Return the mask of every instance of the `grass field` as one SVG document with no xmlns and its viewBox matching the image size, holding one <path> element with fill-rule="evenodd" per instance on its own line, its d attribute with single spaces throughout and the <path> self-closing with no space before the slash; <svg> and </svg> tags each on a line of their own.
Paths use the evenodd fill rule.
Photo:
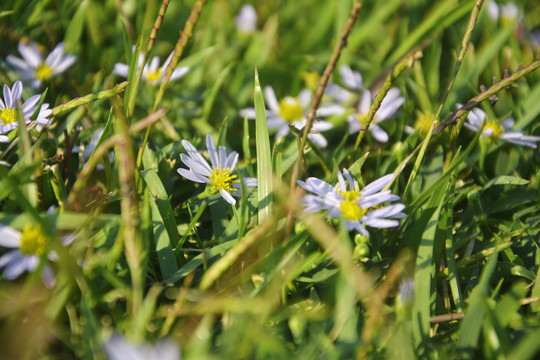
<svg viewBox="0 0 540 360">
<path fill-rule="evenodd" d="M 540 4 L 532 1 L 503 2 L 462 0 L 315 1 L 163 0 L 3 0 L 0 6 L 0 232 L 0 359 L 499 359 L 535 359 L 540 353 L 540 286 L 537 282 L 540 259 L 540 70 Z"/>
</svg>

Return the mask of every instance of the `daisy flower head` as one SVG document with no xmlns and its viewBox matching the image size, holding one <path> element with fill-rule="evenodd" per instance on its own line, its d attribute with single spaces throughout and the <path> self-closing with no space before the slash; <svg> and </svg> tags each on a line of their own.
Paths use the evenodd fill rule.
<svg viewBox="0 0 540 360">
<path fill-rule="evenodd" d="M 239 32 L 247 34 L 253 33 L 256 29 L 257 15 L 255 8 L 249 4 L 247 4 L 242 6 L 239 13 L 235 18 L 235 23 L 237 28 Z"/>
<path fill-rule="evenodd" d="M 21 81 L 16 81 L 11 89 L 6 85 L 4 85 L 3 92 L 3 96 L 4 100 L 0 99 L 0 142 L 9 142 L 9 138 L 4 135 L 18 127 L 18 102 L 21 101 L 23 87 Z M 36 110 L 41 97 L 41 95 L 35 95 L 26 100 L 22 105 L 22 115 L 25 123 L 28 124 L 32 121 L 30 119 Z M 41 107 L 36 120 L 36 124 L 40 127 L 50 125 L 50 120 L 49 118 L 52 114 L 52 109 L 49 109 L 49 105 L 45 103 Z"/>
<path fill-rule="evenodd" d="M 487 114 L 479 108 L 473 108 L 469 113 L 466 120 L 463 124 L 464 127 L 477 132 L 481 131 L 482 133 L 481 138 L 495 140 L 499 139 L 519 145 L 533 148 L 537 147 L 536 143 L 540 140 L 540 136 L 534 136 L 524 135 L 523 131 L 515 130 L 510 130 L 515 123 L 514 119 L 510 117 L 504 120 L 500 123 L 494 120 L 488 118 Z M 457 107 L 461 107 L 459 103 Z"/>
<path fill-rule="evenodd" d="M 388 135 L 378 124 L 394 116 L 403 104 L 405 100 L 401 95 L 400 90 L 396 88 L 392 88 L 388 92 L 375 115 L 369 127 L 369 131 L 376 140 L 382 143 L 387 142 L 389 138 Z M 349 124 L 349 130 L 351 134 L 356 133 L 362 129 L 366 129 L 367 125 L 366 121 L 372 102 L 372 96 L 370 90 L 364 90 L 356 108 L 355 113 L 348 116 L 347 120 Z"/>
<path fill-rule="evenodd" d="M 380 204 L 400 200 L 399 196 L 392 194 L 390 190 L 381 190 L 392 181 L 394 174 L 389 174 L 369 184 L 362 189 L 347 169 L 343 169 L 343 173 L 338 170 L 338 183 L 334 187 L 323 180 L 315 178 L 308 178 L 305 183 L 299 179 L 298 184 L 313 194 L 306 194 L 300 203 L 306 207 L 305 212 L 313 212 L 319 210 L 326 210 L 331 217 L 344 219 L 348 231 L 354 230 L 369 237 L 365 225 L 376 228 L 384 228 L 395 227 L 399 225 L 398 219 L 405 218 L 405 214 L 401 212 L 406 206 L 400 203 L 384 206 Z"/>
<path fill-rule="evenodd" d="M 351 69 L 348 65 L 340 65 L 339 71 L 342 85 L 345 85 L 346 89 L 334 83 L 329 83 L 324 92 L 331 97 L 336 102 L 344 107 L 349 107 L 350 103 L 352 103 L 356 97 L 355 94 L 361 93 L 363 89 L 363 79 L 360 73 Z"/>
<path fill-rule="evenodd" d="M 146 64 L 143 69 L 142 78 L 145 82 L 152 86 L 158 85 L 162 83 L 165 77 L 166 69 L 172 59 L 174 52 L 171 52 L 161 67 L 159 57 L 153 57 L 149 64 Z M 129 65 L 121 63 L 116 63 L 112 72 L 119 76 L 127 78 L 129 71 Z M 184 76 L 189 71 L 189 67 L 180 67 L 173 70 L 170 81 L 178 79 Z M 142 67 L 144 55 L 140 52 L 138 59 L 138 70 Z"/>
<path fill-rule="evenodd" d="M 10 65 L 18 72 L 23 79 L 31 80 L 31 86 L 35 89 L 39 88 L 43 81 L 47 81 L 53 77 L 64 72 L 76 62 L 76 55 L 68 54 L 64 55 L 64 48 L 63 43 L 59 43 L 48 56 L 44 59 L 42 54 L 34 42 L 30 42 L 27 44 L 20 42 L 18 46 L 19 53 L 22 55 L 22 59 L 11 55 L 7 55 L 6 62 Z"/>
<path fill-rule="evenodd" d="M 501 24 L 505 25 L 513 22 L 522 16 L 518 7 L 514 2 L 507 2 L 509 3 L 499 5 L 494 1 L 490 1 L 486 3 L 487 8 L 487 12 L 490 18 L 496 22 L 500 20 Z"/>
<path fill-rule="evenodd" d="M 189 141 L 182 139 L 182 143 L 187 154 L 180 154 L 181 160 L 189 169 L 180 168 L 177 170 L 180 175 L 189 180 L 199 183 L 205 183 L 209 185 L 212 192 L 219 192 L 222 197 L 231 205 L 235 205 L 236 201 L 231 195 L 240 196 L 241 182 L 233 172 L 239 156 L 235 150 L 228 155 L 224 146 L 220 146 L 218 151 L 211 136 L 207 134 L 206 143 L 211 163 L 211 166 Z M 257 187 L 257 178 L 242 178 L 243 183 L 246 188 Z"/>
<path fill-rule="evenodd" d="M 312 94 L 309 89 L 303 89 L 297 97 L 287 96 L 279 101 L 277 99 L 274 91 L 272 87 L 266 86 L 264 90 L 265 99 L 269 110 L 266 110 L 268 129 L 277 129 L 276 137 L 286 136 L 289 132 L 291 126 L 301 129 L 306 125 L 307 121 L 304 115 L 309 109 Z M 320 147 L 326 147 L 328 143 L 324 136 L 320 132 L 330 130 L 333 126 L 332 124 L 321 120 L 316 120 L 313 124 L 312 129 L 313 133 L 308 134 L 308 138 L 315 144 Z M 241 111 L 240 116 L 246 116 L 251 119 L 255 119 L 255 108 L 249 108 Z"/>
<path fill-rule="evenodd" d="M 26 224 L 22 232 L 5 225 L 0 224 L 0 246 L 13 249 L 0 256 L 0 268 L 4 268 L 3 275 L 4 279 L 9 280 L 13 280 L 17 278 L 25 272 L 33 272 L 38 266 L 43 256 L 53 261 L 57 258 L 56 254 L 48 249 L 50 238 L 44 233 L 39 225 Z M 55 280 L 53 272 L 49 265 L 45 265 L 43 269 L 42 275 L 44 283 L 50 288 L 54 287 Z M 62 238 L 62 244 L 67 245 L 75 239 L 74 235 L 69 235 Z"/>
</svg>

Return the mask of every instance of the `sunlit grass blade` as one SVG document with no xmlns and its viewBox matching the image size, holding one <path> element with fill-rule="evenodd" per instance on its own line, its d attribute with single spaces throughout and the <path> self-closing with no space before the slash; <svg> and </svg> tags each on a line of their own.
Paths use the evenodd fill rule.
<svg viewBox="0 0 540 360">
<path fill-rule="evenodd" d="M 256 116 L 256 151 L 257 155 L 258 203 L 258 223 L 261 224 L 270 218 L 272 212 L 273 194 L 272 163 L 268 130 L 266 116 L 265 104 L 257 70 L 255 70 L 255 87 L 254 100 Z"/>
<path fill-rule="evenodd" d="M 150 191 L 152 206 L 152 219 L 155 225 L 156 220 L 160 225 L 154 226 L 154 239 L 160 265 L 164 278 L 168 277 L 177 270 L 177 266 L 172 248 L 178 245 L 180 238 L 178 233 L 177 226 L 172 208 L 169 201 L 166 191 L 156 171 L 152 169 L 146 169 L 140 173 Z"/>
<path fill-rule="evenodd" d="M 445 187 L 441 184 L 431 198 L 428 209 L 436 208 L 429 219 L 424 229 L 417 229 L 423 232 L 419 235 L 421 240 L 419 245 L 414 279 L 415 287 L 415 299 L 413 311 L 413 322 L 412 326 L 415 339 L 415 344 L 420 357 L 426 356 L 427 352 L 426 344 L 430 336 L 430 324 L 429 320 L 433 306 L 432 302 L 434 290 L 434 278 L 435 248 L 436 238 L 438 234 L 438 225 L 439 217 L 445 201 Z M 430 212 L 426 211 L 421 216 L 429 216 Z"/>
</svg>

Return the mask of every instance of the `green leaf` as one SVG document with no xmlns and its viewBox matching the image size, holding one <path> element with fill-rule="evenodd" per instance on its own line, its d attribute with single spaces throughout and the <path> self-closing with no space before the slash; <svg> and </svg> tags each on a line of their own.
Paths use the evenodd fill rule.
<svg viewBox="0 0 540 360">
<path fill-rule="evenodd" d="M 154 223 L 154 239 L 159 262 L 164 278 L 168 277 L 178 269 L 172 248 L 178 245 L 180 238 L 178 233 L 173 211 L 165 189 L 155 170 L 151 169 L 145 169 L 141 174 L 149 189 L 151 197 L 152 207 L 152 219 Z"/>
<path fill-rule="evenodd" d="M 430 318 L 433 296 L 432 282 L 434 269 L 434 251 L 436 242 L 436 238 L 439 232 L 437 231 L 439 218 L 445 201 L 445 188 L 440 185 L 436 192 L 431 199 L 428 208 L 433 208 L 438 204 L 422 233 L 416 261 L 416 268 L 414 280 L 415 284 L 415 299 L 413 311 L 413 333 L 415 337 L 415 342 L 420 357 L 426 354 L 426 341 L 430 335 Z M 429 212 L 425 211 L 422 216 L 429 215 Z"/>
<path fill-rule="evenodd" d="M 500 176 L 494 179 L 493 179 L 487 183 L 484 187 L 484 189 L 486 189 L 492 186 L 497 185 L 525 185 L 529 184 L 529 181 L 518 177 L 510 176 Z"/>
<path fill-rule="evenodd" d="M 255 70 L 255 88 L 254 101 L 256 116 L 256 141 L 257 163 L 258 195 L 258 224 L 261 224 L 270 218 L 272 212 L 273 194 L 272 163 L 270 148 L 270 144 L 267 125 L 265 104 L 257 70 Z"/>
<path fill-rule="evenodd" d="M 497 262 L 498 251 L 495 251 L 491 256 L 483 270 L 481 275 L 479 284 L 474 288 L 469 298 L 469 306 L 467 307 L 465 316 L 460 325 L 458 336 L 457 345 L 463 352 L 461 353 L 463 359 L 470 359 L 474 358 L 476 350 L 478 346 L 478 341 L 485 314 L 482 301 L 485 297 L 489 296 L 489 280 L 495 269 Z"/>
<path fill-rule="evenodd" d="M 83 0 L 79 5 L 65 32 L 64 42 L 65 48 L 66 53 L 74 53 L 78 54 L 81 46 L 81 39 L 86 16 L 87 14 L 87 9 L 89 2 L 88 0 Z"/>
</svg>

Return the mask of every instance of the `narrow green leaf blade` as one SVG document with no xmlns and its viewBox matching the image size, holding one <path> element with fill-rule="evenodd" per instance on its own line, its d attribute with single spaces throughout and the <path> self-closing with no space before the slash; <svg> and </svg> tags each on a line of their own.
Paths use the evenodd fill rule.
<svg viewBox="0 0 540 360">
<path fill-rule="evenodd" d="M 265 222 L 270 216 L 272 212 L 272 198 L 273 194 L 272 171 L 272 162 L 265 107 L 264 99 L 260 84 L 257 70 L 255 70 L 255 88 L 254 101 L 256 116 L 256 142 L 257 164 L 258 194 L 258 224 Z"/>
</svg>

